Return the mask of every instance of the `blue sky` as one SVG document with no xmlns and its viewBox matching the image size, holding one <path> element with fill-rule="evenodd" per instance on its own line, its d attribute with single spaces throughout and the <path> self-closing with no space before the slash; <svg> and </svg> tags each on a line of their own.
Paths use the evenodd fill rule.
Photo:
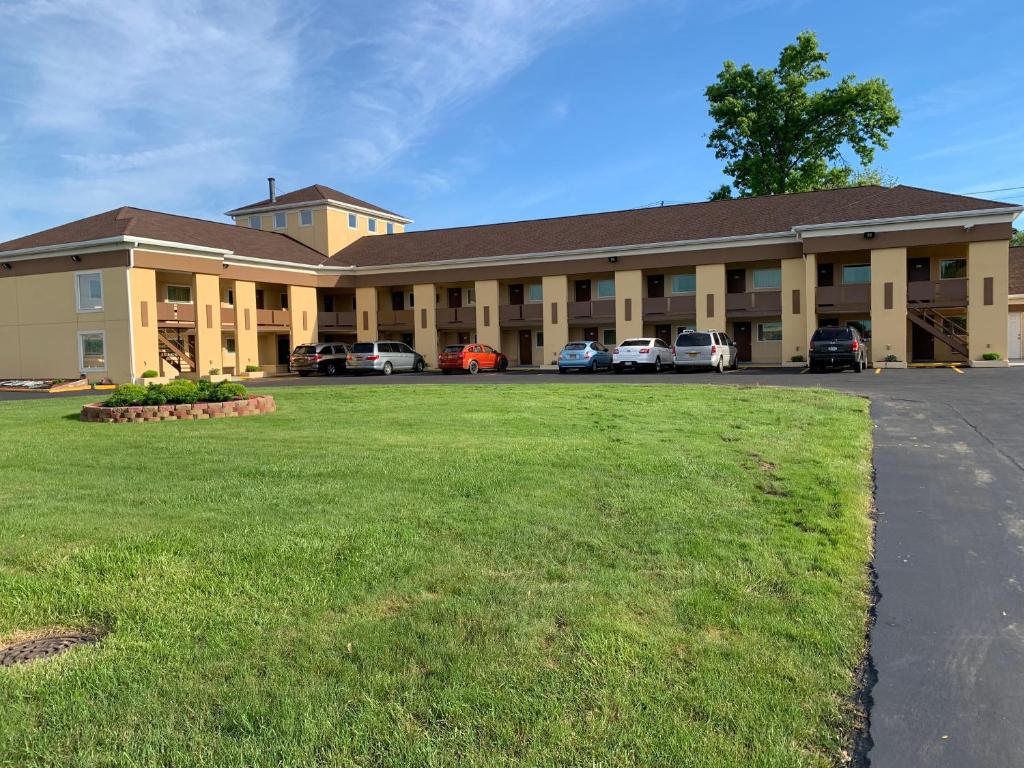
<svg viewBox="0 0 1024 768">
<path fill-rule="evenodd" d="M 834 73 L 887 78 L 904 116 L 889 149 L 875 161 L 902 183 L 960 192 L 1024 186 L 1024 92 L 1020 87 L 1020 41 L 1024 10 L 1021 2 L 818 2 L 794 0 L 648 0 L 391 0 L 387 2 L 259 0 L 230 5 L 181 0 L 0 0 L 0 241 L 126 204 L 218 219 L 225 210 L 264 197 L 266 176 L 275 175 L 282 192 L 319 181 L 407 215 L 426 228 L 636 207 L 656 202 L 700 200 L 725 180 L 704 136 L 710 128 L 703 92 L 727 59 L 771 67 L 780 48 L 806 28 L 817 32 Z M 985 196 L 1024 202 L 1024 188 Z"/>
</svg>

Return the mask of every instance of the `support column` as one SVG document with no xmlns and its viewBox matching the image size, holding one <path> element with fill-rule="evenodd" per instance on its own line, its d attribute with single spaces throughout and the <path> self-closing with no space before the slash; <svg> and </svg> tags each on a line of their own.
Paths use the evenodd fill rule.
<svg viewBox="0 0 1024 768">
<path fill-rule="evenodd" d="M 969 242 L 967 263 L 968 273 L 968 319 L 969 357 L 972 362 L 982 360 L 982 355 L 990 352 L 999 353 L 1002 364 L 1007 365 L 1008 343 L 1008 240 Z"/>
<path fill-rule="evenodd" d="M 259 365 L 259 351 L 257 327 L 256 292 L 255 283 L 250 281 L 236 281 L 234 282 L 235 320 L 236 374 L 244 372 L 248 365 Z"/>
<path fill-rule="evenodd" d="M 621 339 L 643 336 L 643 278 L 641 270 L 624 270 L 615 272 L 616 338 Z"/>
<path fill-rule="evenodd" d="M 375 286 L 357 287 L 355 295 L 356 303 L 356 327 L 357 341 L 364 342 L 376 341 L 378 337 L 378 292 Z M 429 304 L 433 307 L 433 296 Z"/>
<path fill-rule="evenodd" d="M 145 370 L 154 370 L 159 373 L 161 369 L 158 336 L 157 309 L 155 270 L 132 267 L 128 271 L 128 277 L 131 300 L 130 313 L 130 321 L 132 326 L 133 362 L 132 379 L 138 379 Z"/>
<path fill-rule="evenodd" d="M 805 363 L 792 362 L 793 356 L 802 356 L 805 362 L 808 358 L 807 344 L 810 337 L 806 333 L 806 318 L 808 302 L 814 300 L 812 294 L 808 294 L 805 276 L 805 262 L 803 258 L 781 260 L 782 343 L 781 348 L 781 362 L 783 366 L 801 366 Z"/>
<path fill-rule="evenodd" d="M 803 267 L 804 285 L 804 304 L 805 308 L 803 338 L 803 344 L 808 344 L 818 324 L 816 295 L 817 291 L 817 254 L 805 254 Z"/>
<path fill-rule="evenodd" d="M 499 319 L 499 285 L 497 280 L 484 280 L 475 282 L 476 312 L 476 330 L 479 343 L 491 346 L 495 349 L 501 350 L 501 331 Z"/>
<path fill-rule="evenodd" d="M 872 334 L 871 349 L 872 363 L 882 362 L 889 355 L 894 355 L 898 361 L 905 363 L 908 359 L 907 338 L 907 258 L 906 247 L 871 250 L 871 327 Z"/>
<path fill-rule="evenodd" d="M 697 330 L 703 331 L 711 329 L 726 331 L 726 272 L 724 264 L 710 264 L 696 266 L 696 320 Z"/>
<path fill-rule="evenodd" d="M 438 364 L 438 337 L 436 321 L 436 286 L 432 284 L 414 284 L 413 289 L 414 317 L 414 344 L 416 351 L 422 354 L 428 366 L 436 368 Z"/>
<path fill-rule="evenodd" d="M 557 365 L 557 357 L 561 350 L 568 342 L 568 319 L 567 315 L 568 297 L 568 277 L 564 275 L 542 277 L 543 308 L 543 331 L 544 337 L 543 358 L 540 362 L 542 367 L 551 367 Z"/>
<path fill-rule="evenodd" d="M 209 374 L 212 369 L 222 370 L 223 364 L 222 357 L 220 280 L 219 275 L 195 274 L 193 280 L 194 285 L 193 294 L 196 336 L 195 374 L 197 378 Z"/>
<path fill-rule="evenodd" d="M 316 288 L 311 286 L 303 286 L 287 285 L 290 322 L 291 349 L 293 350 L 300 344 L 316 343 L 318 339 L 318 313 Z"/>
</svg>

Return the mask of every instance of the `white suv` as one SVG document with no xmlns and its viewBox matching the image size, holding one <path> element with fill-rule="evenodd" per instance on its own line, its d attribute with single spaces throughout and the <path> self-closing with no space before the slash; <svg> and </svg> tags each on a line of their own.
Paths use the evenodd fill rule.
<svg viewBox="0 0 1024 768">
<path fill-rule="evenodd" d="M 727 334 L 713 329 L 706 331 L 685 331 L 679 334 L 672 349 L 674 368 L 678 372 L 686 368 L 712 368 L 721 373 L 727 368 L 736 368 L 738 364 L 738 351 L 736 345 Z"/>
<path fill-rule="evenodd" d="M 672 352 L 667 343 L 658 338 L 635 338 L 625 340 L 613 350 L 612 367 L 615 372 L 620 373 L 624 370 L 645 367 L 651 368 L 656 372 L 660 372 L 670 366 L 672 361 Z"/>
</svg>

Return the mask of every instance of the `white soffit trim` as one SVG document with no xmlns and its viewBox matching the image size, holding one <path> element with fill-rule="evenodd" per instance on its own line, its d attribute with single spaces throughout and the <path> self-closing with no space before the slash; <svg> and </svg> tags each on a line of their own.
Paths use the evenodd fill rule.
<svg viewBox="0 0 1024 768">
<path fill-rule="evenodd" d="M 312 208 L 325 205 L 332 207 L 406 224 L 413 223 L 413 220 L 399 215 L 385 212 L 376 209 L 359 206 L 331 199 L 321 199 L 296 203 L 267 205 L 234 210 L 224 214 L 233 218 L 260 213 L 268 213 L 276 211 Z"/>
<path fill-rule="evenodd" d="M 73 243 L 66 243 L 47 246 L 41 246 L 0 252 L 0 260 L 7 261 L 16 261 L 30 259 L 98 252 L 109 250 L 109 246 L 127 244 L 127 239 L 120 235 L 111 237 Z"/>
<path fill-rule="evenodd" d="M 810 237 L 861 234 L 866 230 L 875 231 L 913 230 L 946 227 L 953 223 L 961 224 L 966 227 L 982 224 L 999 223 L 1010 223 L 1024 210 L 1024 206 L 988 209 L 908 216 L 795 226 L 793 230 L 802 240 Z"/>
</svg>

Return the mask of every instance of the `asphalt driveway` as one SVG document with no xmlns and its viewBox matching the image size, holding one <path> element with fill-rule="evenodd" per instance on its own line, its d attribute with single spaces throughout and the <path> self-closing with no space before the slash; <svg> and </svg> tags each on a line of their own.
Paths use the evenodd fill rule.
<svg viewBox="0 0 1024 768">
<path fill-rule="evenodd" d="M 502 383 L 525 384 L 584 381 L 663 384 L 714 383 L 753 386 L 824 386 L 870 397 L 875 425 L 874 448 L 877 515 L 875 568 L 880 596 L 870 649 L 878 680 L 870 691 L 870 738 L 866 757 L 873 768 L 955 767 L 990 768 L 1024 765 L 1024 405 L 1024 368 L 977 370 L 918 370 L 810 375 L 791 369 L 745 369 L 723 375 L 698 373 L 559 376 L 533 373 L 483 374 L 478 376 L 400 375 L 385 377 L 282 379 L 254 383 L 255 387 L 305 385 L 341 386 Z M 0 400 L 26 397 L 0 392 Z"/>
</svg>

